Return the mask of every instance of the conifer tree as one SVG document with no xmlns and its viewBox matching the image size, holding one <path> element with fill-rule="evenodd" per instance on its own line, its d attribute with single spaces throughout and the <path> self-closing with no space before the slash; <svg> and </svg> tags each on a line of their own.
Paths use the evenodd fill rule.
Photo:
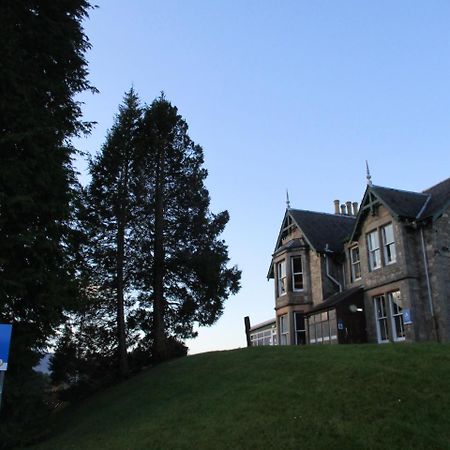
<svg viewBox="0 0 450 450">
<path fill-rule="evenodd" d="M 139 202 L 141 161 L 138 150 L 137 142 L 141 112 L 138 96 L 131 88 L 126 94 L 114 123 L 100 152 L 90 164 L 91 183 L 88 188 L 88 200 L 90 212 L 89 224 L 92 250 L 91 267 L 92 281 L 104 295 L 108 293 L 115 301 L 117 343 L 120 373 L 124 377 L 128 372 L 125 306 L 126 296 L 130 297 L 133 289 L 137 232 L 135 224 L 136 209 Z"/>
<path fill-rule="evenodd" d="M 0 426 L 6 426 L 5 417 L 12 421 L 11 400 L 14 396 L 14 410 L 17 420 L 25 421 L 33 409 L 28 407 L 21 412 L 19 399 L 30 395 L 21 387 L 32 374 L 31 369 L 64 318 L 64 310 L 72 305 L 77 293 L 76 276 L 74 262 L 73 205 L 76 200 L 76 186 L 72 160 L 74 150 L 70 144 L 70 137 L 89 130 L 89 124 L 82 123 L 80 105 L 74 99 L 75 95 L 86 90 L 93 90 L 89 83 L 85 53 L 90 47 L 80 23 L 87 17 L 90 6 L 86 0 L 51 1 L 35 0 L 23 1 L 5 0 L 0 3 L 0 285 L 0 321 L 13 323 L 11 362 L 6 379 L 4 402 L 2 406 Z M 25 436 L 16 430 L 15 437 Z"/>
<path fill-rule="evenodd" d="M 141 143 L 145 157 L 145 205 L 140 211 L 141 226 L 144 231 L 140 237 L 144 256 L 140 265 L 142 289 L 150 303 L 152 312 L 153 359 L 163 360 L 170 356 L 169 344 L 172 338 L 186 338 L 194 336 L 193 326 L 196 321 L 201 325 L 212 325 L 223 312 L 223 304 L 230 294 L 237 292 L 239 288 L 240 272 L 236 267 L 226 267 L 229 261 L 227 246 L 219 237 L 229 219 L 227 210 L 213 215 L 209 210 L 209 194 L 204 184 L 207 174 L 204 164 L 203 149 L 189 138 L 187 124 L 178 113 L 177 108 L 171 105 L 162 95 L 145 110 L 141 133 Z"/>
</svg>

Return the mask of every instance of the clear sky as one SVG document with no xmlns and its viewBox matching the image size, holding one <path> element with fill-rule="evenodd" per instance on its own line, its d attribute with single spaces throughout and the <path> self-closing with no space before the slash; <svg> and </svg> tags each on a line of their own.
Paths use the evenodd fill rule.
<svg viewBox="0 0 450 450">
<path fill-rule="evenodd" d="M 333 213 L 333 199 L 360 201 L 365 188 L 365 159 L 369 160 L 374 184 L 403 189 L 421 191 L 448 177 L 450 169 L 450 2 L 436 0 L 356 1 L 168 0 L 101 0 L 84 27 L 93 47 L 88 56 L 91 82 L 100 90 L 99 95 L 83 95 L 85 119 L 99 122 L 90 137 L 74 144 L 92 154 L 99 150 L 125 92 L 133 84 L 143 101 L 149 104 L 163 90 L 189 124 L 190 136 L 204 148 L 212 212 L 229 209 L 231 218 L 224 235 L 233 265 L 237 264 L 243 271 L 241 292 L 227 301 L 224 314 L 213 327 L 199 329 L 199 338 L 188 342 L 191 353 L 245 346 L 244 316 L 249 315 L 254 324 L 274 317 L 273 281 L 265 280 L 285 207 L 285 191 L 289 189 L 292 207 Z M 79 168 L 86 183 L 85 165 L 79 161 Z"/>
</svg>

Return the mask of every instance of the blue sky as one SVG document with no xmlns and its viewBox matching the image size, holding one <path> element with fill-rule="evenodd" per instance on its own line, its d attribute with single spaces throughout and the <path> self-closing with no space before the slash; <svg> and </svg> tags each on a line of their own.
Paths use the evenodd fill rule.
<svg viewBox="0 0 450 450">
<path fill-rule="evenodd" d="M 292 207 L 333 213 L 333 199 L 360 201 L 365 188 L 365 159 L 369 160 L 374 184 L 404 189 L 421 191 L 448 177 L 450 165 L 450 1 L 290 1 L 186 0 L 174 1 L 102 0 L 84 26 L 93 47 L 88 56 L 91 82 L 101 91 L 96 95 L 83 95 L 85 120 L 96 120 L 97 125 L 91 136 L 75 143 L 81 149 L 93 154 L 99 150 L 125 92 L 133 84 L 144 103 L 150 103 L 163 90 L 189 124 L 190 136 L 204 148 L 212 212 L 229 209 L 231 219 L 224 234 L 233 264 L 238 264 L 243 272 L 241 292 L 227 301 L 224 315 L 213 327 L 200 329 L 198 338 L 188 342 L 192 353 L 245 346 L 243 317 L 249 315 L 253 324 L 274 317 L 273 283 L 265 279 L 285 207 L 285 191 L 289 189 Z M 86 183 L 85 164 L 79 160 L 78 166 Z"/>
</svg>

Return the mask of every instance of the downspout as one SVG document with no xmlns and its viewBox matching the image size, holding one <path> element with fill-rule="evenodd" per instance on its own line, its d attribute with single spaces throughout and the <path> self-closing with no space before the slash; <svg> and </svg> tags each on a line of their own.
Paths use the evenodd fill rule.
<svg viewBox="0 0 450 450">
<path fill-rule="evenodd" d="M 435 314 L 432 296 L 431 285 L 430 283 L 428 262 L 426 253 L 424 237 L 423 231 L 423 227 L 421 227 L 420 230 L 422 249 L 424 263 L 426 280 L 428 296 L 429 306 L 431 315 L 434 322 L 434 325 L 437 341 L 440 342 L 439 329 L 437 320 Z"/>
<path fill-rule="evenodd" d="M 325 254 L 324 252 L 325 258 L 326 270 L 326 274 L 329 279 L 339 287 L 339 292 L 342 292 L 342 287 L 341 283 L 332 276 L 329 271 L 329 266 L 328 257 L 327 253 L 332 253 L 331 249 L 330 251 L 327 242 L 325 249 Z"/>
</svg>

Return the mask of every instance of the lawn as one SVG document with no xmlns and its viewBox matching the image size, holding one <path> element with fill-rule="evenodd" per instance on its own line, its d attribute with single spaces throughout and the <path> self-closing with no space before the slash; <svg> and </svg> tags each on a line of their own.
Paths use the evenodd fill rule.
<svg viewBox="0 0 450 450">
<path fill-rule="evenodd" d="M 51 427 L 52 437 L 34 449 L 76 449 L 299 449 L 450 449 L 450 346 L 434 344 L 399 344 L 394 345 L 262 347 L 201 354 L 172 361 L 146 371 L 123 383 L 101 392 L 79 404 L 55 414 Z"/>
</svg>

